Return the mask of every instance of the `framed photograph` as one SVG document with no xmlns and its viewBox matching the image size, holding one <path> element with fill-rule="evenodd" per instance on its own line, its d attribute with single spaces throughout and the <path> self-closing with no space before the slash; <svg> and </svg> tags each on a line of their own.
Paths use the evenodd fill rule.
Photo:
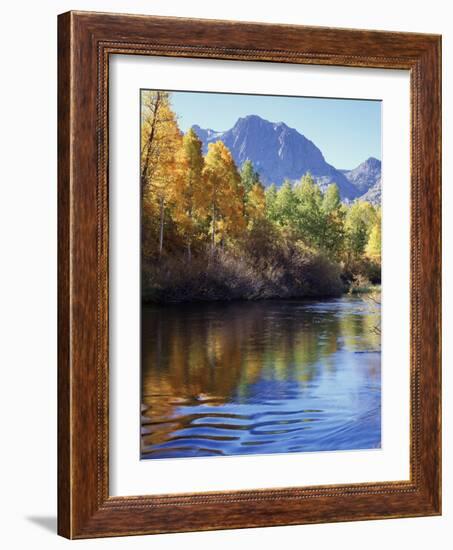
<svg viewBox="0 0 453 550">
<path fill-rule="evenodd" d="M 441 225 L 441 38 L 435 35 L 77 12 L 59 15 L 58 195 L 59 213 L 58 531 L 67 538 L 79 538 L 437 515 L 441 513 L 440 229 Z"/>
</svg>

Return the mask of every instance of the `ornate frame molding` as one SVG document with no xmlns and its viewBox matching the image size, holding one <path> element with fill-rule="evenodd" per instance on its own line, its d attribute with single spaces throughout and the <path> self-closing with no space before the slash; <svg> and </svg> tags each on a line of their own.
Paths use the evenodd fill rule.
<svg viewBox="0 0 453 550">
<path fill-rule="evenodd" d="M 440 36 L 340 29 L 77 12 L 69 12 L 59 17 L 59 312 L 59 534 L 75 538 L 338 521 L 440 514 L 440 397 L 440 266 L 441 146 L 440 123 Z M 191 494 L 126 497 L 109 497 L 108 476 L 108 111 L 109 55 L 151 55 L 365 67 L 410 70 L 411 79 L 411 476 L 409 481 Z"/>
</svg>

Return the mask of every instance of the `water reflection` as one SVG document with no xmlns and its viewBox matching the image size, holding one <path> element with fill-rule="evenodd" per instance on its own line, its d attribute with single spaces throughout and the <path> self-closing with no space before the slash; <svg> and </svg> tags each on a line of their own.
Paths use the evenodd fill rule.
<svg viewBox="0 0 453 550">
<path fill-rule="evenodd" d="M 321 302 L 273 301 L 154 306 L 144 306 L 142 312 L 142 425 L 141 448 L 142 458 L 156 458 L 375 448 L 380 446 L 380 337 L 375 328 L 379 323 L 379 306 L 356 297 L 343 298 Z"/>
</svg>

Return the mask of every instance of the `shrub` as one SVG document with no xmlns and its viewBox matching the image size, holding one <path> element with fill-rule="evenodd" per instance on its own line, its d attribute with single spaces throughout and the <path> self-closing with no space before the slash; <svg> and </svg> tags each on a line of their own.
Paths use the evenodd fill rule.
<svg viewBox="0 0 453 550">
<path fill-rule="evenodd" d="M 320 255 L 306 250 L 294 243 L 286 243 L 285 246 L 270 247 L 265 254 L 260 255 L 243 250 L 241 254 L 218 250 L 212 258 L 207 254 L 194 259 L 189 263 L 184 258 L 164 257 L 158 261 L 144 263 L 142 273 L 142 296 L 145 301 L 160 302 L 178 302 L 245 299 L 252 300 L 271 298 L 284 298 L 327 297 L 340 295 L 343 289 L 339 267 Z"/>
</svg>

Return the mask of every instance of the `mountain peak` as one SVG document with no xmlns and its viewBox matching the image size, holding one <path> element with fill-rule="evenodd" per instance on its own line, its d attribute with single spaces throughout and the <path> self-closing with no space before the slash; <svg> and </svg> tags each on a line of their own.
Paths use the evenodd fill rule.
<svg viewBox="0 0 453 550">
<path fill-rule="evenodd" d="M 258 115 L 250 114 L 252 115 L 247 115 L 243 117 L 238 118 L 232 129 L 236 128 L 240 128 L 246 126 L 257 126 L 269 124 L 269 122 Z"/>
<path fill-rule="evenodd" d="M 256 114 L 250 114 L 252 115 L 247 115 L 243 117 L 238 118 L 233 128 L 237 126 L 251 125 L 255 125 L 272 127 L 275 129 L 284 129 L 291 130 L 297 132 L 295 129 L 289 127 L 285 122 L 281 121 L 275 122 L 269 121 Z"/>
<path fill-rule="evenodd" d="M 344 174 L 349 181 L 353 184 L 359 194 L 362 195 L 368 192 L 371 188 L 377 184 L 380 190 L 381 168 L 381 161 L 374 157 L 370 157 L 350 171 L 345 171 Z"/>
<path fill-rule="evenodd" d="M 223 132 L 218 132 L 211 129 L 203 129 L 196 125 L 192 126 L 203 144 L 203 152 L 206 153 L 210 142 L 222 140 L 231 152 L 236 165 L 240 168 L 246 160 L 250 160 L 265 186 L 274 183 L 279 187 L 286 178 L 293 182 L 298 180 L 309 171 L 323 190 L 331 183 L 334 182 L 338 185 L 342 199 L 354 199 L 367 191 L 369 187 L 362 191 L 354 182 L 349 180 L 349 175 L 354 171 L 347 171 L 343 172 L 328 164 L 319 148 L 302 134 L 295 129 L 288 126 L 283 122 L 271 122 L 255 114 L 252 114 L 239 118 L 231 129 Z M 375 171 L 374 163 L 379 163 L 380 173 L 380 162 L 370 157 L 371 166 L 361 168 L 362 171 Z"/>
<path fill-rule="evenodd" d="M 210 128 L 203 129 L 199 125 L 195 124 L 190 127 L 194 130 L 198 137 L 202 142 L 203 146 L 209 142 L 217 141 L 223 134 L 223 132 L 214 130 Z M 206 153 L 206 150 L 203 151 Z M 206 147 L 207 150 L 207 144 Z"/>
<path fill-rule="evenodd" d="M 351 173 L 357 173 L 364 170 L 379 171 L 381 170 L 381 161 L 374 157 L 369 157 L 355 168 L 354 169 L 349 171 Z"/>
<path fill-rule="evenodd" d="M 365 164 L 372 166 L 381 167 L 381 162 L 380 160 L 372 156 L 368 158 L 362 163 L 362 165 Z"/>
<path fill-rule="evenodd" d="M 237 120 L 254 121 L 256 121 L 269 122 L 258 115 L 254 114 L 249 114 L 251 115 L 246 115 L 245 117 L 241 117 Z"/>
</svg>

